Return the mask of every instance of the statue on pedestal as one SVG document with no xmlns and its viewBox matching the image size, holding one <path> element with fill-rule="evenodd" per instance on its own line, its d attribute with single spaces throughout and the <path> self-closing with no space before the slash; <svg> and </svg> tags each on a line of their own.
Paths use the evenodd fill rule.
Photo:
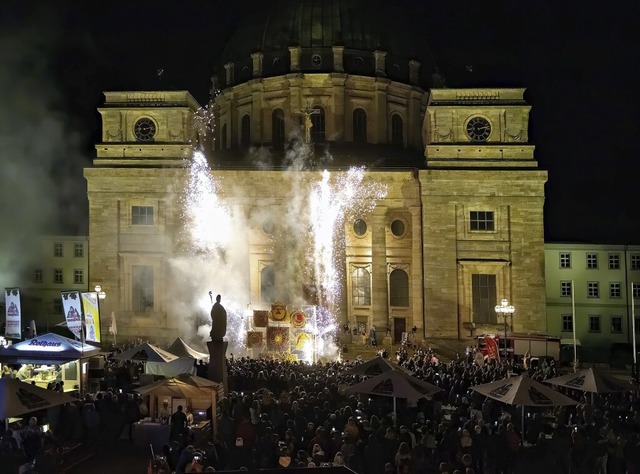
<svg viewBox="0 0 640 474">
<path fill-rule="evenodd" d="M 226 333 L 227 321 L 227 314 L 225 308 L 220 304 L 221 299 L 221 295 L 218 294 L 216 297 L 216 303 L 212 305 L 211 313 L 212 325 L 210 335 L 212 341 L 222 342 L 224 337 Z"/>
</svg>

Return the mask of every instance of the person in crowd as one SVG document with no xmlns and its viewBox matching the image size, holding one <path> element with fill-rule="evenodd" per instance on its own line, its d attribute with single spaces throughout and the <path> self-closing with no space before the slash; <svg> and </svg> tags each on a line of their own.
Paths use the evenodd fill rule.
<svg viewBox="0 0 640 474">
<path fill-rule="evenodd" d="M 171 429 L 170 434 L 170 439 L 173 441 L 185 441 L 187 434 L 187 429 L 188 427 L 187 418 L 183 410 L 183 406 L 178 404 L 176 412 L 171 415 L 170 420 Z"/>
</svg>

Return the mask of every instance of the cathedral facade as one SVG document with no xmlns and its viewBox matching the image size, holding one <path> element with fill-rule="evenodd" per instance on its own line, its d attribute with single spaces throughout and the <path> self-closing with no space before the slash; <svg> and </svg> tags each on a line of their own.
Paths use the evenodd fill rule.
<svg viewBox="0 0 640 474">
<path fill-rule="evenodd" d="M 427 63 L 395 41 L 379 36 L 375 24 L 354 24 L 352 1 L 333 1 L 321 12 L 309 2 L 292 2 L 278 19 L 269 16 L 231 39 L 220 74 L 214 79 L 210 103 L 203 109 L 187 91 L 106 92 L 101 113 L 103 128 L 93 167 L 85 169 L 90 211 L 89 244 L 90 288 L 99 283 L 108 296 L 103 310 L 116 316 L 120 336 L 159 339 L 173 339 L 196 308 L 184 313 L 175 292 L 201 298 L 205 287 L 185 280 L 206 280 L 239 308 L 268 309 L 276 299 L 292 306 L 321 305 L 330 299 L 317 271 L 318 257 L 309 254 L 318 217 L 305 211 L 315 185 L 326 178 L 336 190 L 343 187 L 354 165 L 363 171 L 351 207 L 342 208 L 332 235 L 336 289 L 330 306 L 338 327 L 363 332 L 374 326 L 379 333 L 387 330 L 395 341 L 414 328 L 417 338 L 463 338 L 502 327 L 493 308 L 505 297 L 516 308 L 511 331 L 546 331 L 543 216 L 545 171 L 538 168 L 528 136 L 529 105 L 524 98 L 524 89 L 443 87 Z M 204 150 L 218 198 L 231 213 L 231 225 L 219 220 L 208 232 L 215 234 L 230 231 L 235 238 L 213 258 L 212 268 L 184 270 L 180 263 L 189 250 L 185 192 L 192 184 L 191 158 L 196 149 Z M 372 198 L 371 185 L 385 191 Z"/>
</svg>

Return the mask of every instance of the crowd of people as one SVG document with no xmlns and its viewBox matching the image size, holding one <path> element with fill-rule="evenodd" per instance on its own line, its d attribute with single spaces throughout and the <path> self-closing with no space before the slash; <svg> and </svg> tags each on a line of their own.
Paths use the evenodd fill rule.
<svg viewBox="0 0 640 474">
<path fill-rule="evenodd" d="M 346 389 L 363 378 L 348 371 L 360 361 L 338 361 L 310 364 L 299 362 L 231 357 L 227 360 L 228 392 L 217 404 L 216 439 L 197 443 L 187 429 L 171 429 L 171 438 L 150 466 L 156 473 L 174 473 L 332 466 L 347 466 L 358 474 L 505 473 L 551 472 L 568 473 L 640 473 L 640 401 L 638 392 L 591 397 L 576 391 L 562 390 L 579 402 L 577 406 L 541 411 L 529 410 L 522 427 L 520 409 L 497 402 L 473 392 L 473 386 L 506 378 L 516 370 L 524 371 L 531 377 L 539 381 L 559 373 L 553 363 L 518 369 L 508 363 L 479 363 L 471 351 L 451 362 L 443 362 L 428 348 L 404 347 L 396 355 L 397 361 L 417 377 L 437 386 L 442 390 L 430 400 L 398 401 L 395 414 L 391 398 L 353 394 Z M 0 452 L 2 466 L 23 466 L 24 472 L 54 472 L 61 444 L 67 441 L 100 444 L 116 443 L 134 422 L 149 415 L 149 402 L 130 390 L 142 368 L 136 364 L 109 360 L 106 367 L 110 374 L 108 387 L 48 414 L 49 432 L 41 433 L 36 419 L 23 428 L 13 424 L 3 436 Z M 173 425 L 186 426 L 183 417 L 172 414 Z"/>
</svg>

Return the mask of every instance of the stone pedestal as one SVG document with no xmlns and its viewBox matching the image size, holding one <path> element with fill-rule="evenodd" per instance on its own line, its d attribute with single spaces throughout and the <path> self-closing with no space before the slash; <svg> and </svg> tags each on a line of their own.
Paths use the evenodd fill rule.
<svg viewBox="0 0 640 474">
<path fill-rule="evenodd" d="M 210 360 L 208 370 L 208 378 L 213 381 L 223 385 L 225 397 L 228 393 L 227 375 L 226 354 L 228 342 L 224 341 L 209 341 L 207 344 L 210 356 Z"/>
<path fill-rule="evenodd" d="M 387 346 L 391 346 L 392 344 L 392 340 L 391 336 L 387 336 L 383 337 L 383 345 Z"/>
</svg>

